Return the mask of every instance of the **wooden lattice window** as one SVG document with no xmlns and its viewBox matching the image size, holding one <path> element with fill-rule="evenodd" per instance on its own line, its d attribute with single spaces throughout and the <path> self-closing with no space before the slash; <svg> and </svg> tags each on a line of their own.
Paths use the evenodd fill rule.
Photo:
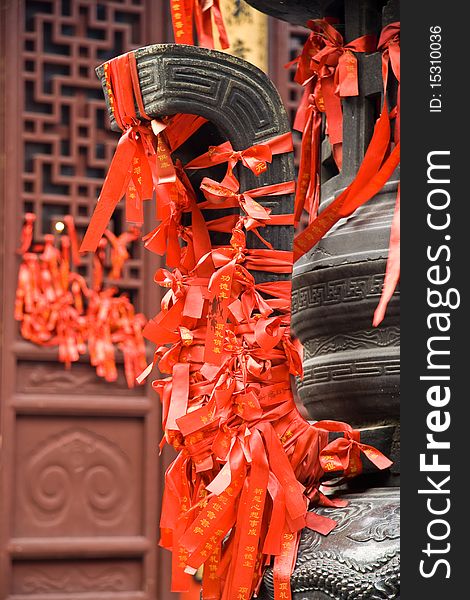
<svg viewBox="0 0 470 600">
<path fill-rule="evenodd" d="M 74 217 L 79 235 L 83 234 L 98 195 L 117 142 L 117 136 L 109 130 L 108 118 L 105 112 L 102 90 L 94 71 L 95 67 L 110 58 L 148 43 L 148 14 L 145 0 L 108 0 L 104 1 L 74 0 L 26 0 L 24 7 L 24 24 L 22 36 L 22 82 L 24 98 L 22 114 L 23 126 L 22 139 L 23 143 L 22 202 L 23 212 L 33 212 L 37 215 L 35 238 L 38 242 L 46 232 L 51 234 L 54 221 L 67 213 Z M 131 249 L 131 260 L 126 264 L 120 288 L 127 292 L 140 310 L 142 302 L 141 296 L 143 251 L 140 243 L 135 243 Z M 119 235 L 125 226 L 122 207 L 117 208 L 110 227 Z M 79 273 L 89 278 L 91 266 L 91 256 L 85 256 Z"/>
</svg>

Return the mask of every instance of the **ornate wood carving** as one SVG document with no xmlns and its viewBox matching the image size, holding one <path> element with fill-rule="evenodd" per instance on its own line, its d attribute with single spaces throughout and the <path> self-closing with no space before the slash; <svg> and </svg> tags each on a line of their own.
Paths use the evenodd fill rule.
<svg viewBox="0 0 470 600">
<path fill-rule="evenodd" d="M 25 537 L 37 535 L 44 536 L 121 535 L 141 534 L 142 460 L 142 444 L 138 442 L 142 434 L 142 424 L 140 420 L 133 420 L 75 418 L 34 417 L 24 416 L 18 425 L 16 504 L 14 527 L 15 536 Z"/>
</svg>

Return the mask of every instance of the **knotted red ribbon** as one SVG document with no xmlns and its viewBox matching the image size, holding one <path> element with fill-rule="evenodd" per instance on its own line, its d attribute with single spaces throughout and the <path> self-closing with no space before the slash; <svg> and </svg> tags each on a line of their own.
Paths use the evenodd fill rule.
<svg viewBox="0 0 470 600">
<path fill-rule="evenodd" d="M 338 220 L 352 214 L 356 209 L 378 193 L 389 178 L 399 163 L 400 144 L 398 143 L 389 155 L 389 150 L 391 133 L 389 113 L 385 96 L 381 114 L 375 126 L 374 133 L 362 163 L 354 180 L 334 201 L 330 203 L 306 229 L 295 238 L 294 245 L 294 252 L 296 260 L 313 247 L 331 228 Z M 383 78 L 386 84 L 386 72 Z"/>
<path fill-rule="evenodd" d="M 357 69 L 357 59 L 353 52 L 373 52 L 376 48 L 376 39 L 374 35 L 364 35 L 345 45 L 342 35 L 325 19 L 319 20 L 310 20 L 307 24 L 312 31 L 314 36 L 323 40 L 318 45 L 323 46 L 315 53 L 310 53 L 310 59 L 314 64 L 313 68 L 319 75 L 321 79 L 328 78 L 333 74 L 336 87 L 335 92 L 340 97 L 355 96 L 359 95 Z"/>
<path fill-rule="evenodd" d="M 310 84 L 306 89 L 304 95 L 308 93 L 309 103 L 305 111 L 305 123 L 301 130 L 303 131 L 301 147 L 301 151 L 298 180 L 297 184 L 294 208 L 294 220 L 295 226 L 299 224 L 303 209 L 307 211 L 311 219 L 316 218 L 318 211 L 320 196 L 320 144 L 322 119 L 321 114 L 315 99 L 311 94 Z"/>
<path fill-rule="evenodd" d="M 80 249 L 82 251 L 95 251 L 118 202 L 126 193 L 126 214 L 129 219 L 141 225 L 143 219 L 143 200 L 150 198 L 155 187 L 175 180 L 175 174 L 168 147 L 162 137 L 157 139 L 150 122 L 143 113 L 142 117 L 144 121 L 137 119 L 135 105 L 143 106 L 140 89 L 136 84 L 137 72 L 134 54 L 131 52 L 118 57 L 104 65 L 104 70 L 108 96 L 113 114 L 118 124 L 124 131 L 120 139 L 110 166 L 91 220 Z M 160 124 L 157 130 L 162 131 L 166 125 Z"/>
<path fill-rule="evenodd" d="M 303 85 L 310 84 L 308 94 L 304 96 L 301 108 L 301 112 L 305 111 L 308 104 L 313 105 L 308 100 L 308 96 L 314 92 L 318 98 L 314 106 L 322 112 L 325 112 L 329 139 L 338 168 L 342 168 L 342 155 L 341 148 L 343 132 L 341 98 L 358 95 L 357 59 L 354 52 L 373 52 L 376 47 L 376 38 L 372 35 L 362 36 L 345 45 L 341 34 L 325 19 L 309 21 L 307 25 L 312 31 L 304 49 L 298 60 L 298 69 L 296 75 L 296 81 Z M 312 80 L 319 86 L 316 94 L 311 84 Z"/>
<path fill-rule="evenodd" d="M 268 222 L 273 224 L 291 224 L 288 219 L 283 219 L 281 223 L 279 219 L 274 223 L 271 217 L 271 210 L 265 208 L 253 199 L 268 196 L 275 196 L 287 194 L 292 194 L 295 190 L 295 185 L 293 181 L 263 187 L 254 189 L 241 193 L 236 193 L 233 190 L 206 177 L 202 181 L 200 187 L 209 203 L 217 207 L 221 206 L 228 208 L 239 205 L 243 209 L 247 216 L 243 221 L 243 225 L 247 231 L 252 231 L 272 250 L 272 246 L 256 231 L 260 227 L 264 227 Z M 199 208 L 208 208 L 207 204 L 201 204 Z"/>
<path fill-rule="evenodd" d="M 229 47 L 229 43 L 220 6 L 220 0 L 171 0 L 171 10 L 174 38 L 175 42 L 194 46 L 193 27 L 195 24 L 199 45 L 210 48 L 214 48 L 214 42 L 212 26 L 212 18 L 217 28 L 221 48 L 225 49 Z"/>
<path fill-rule="evenodd" d="M 399 81 L 399 24 L 395 23 L 384 28 L 378 45 L 382 52 L 382 74 L 384 86 L 384 101 L 381 114 L 375 126 L 374 133 L 362 163 L 353 182 L 318 215 L 308 227 L 294 239 L 294 255 L 296 260 L 311 249 L 340 219 L 349 216 L 360 206 L 377 194 L 392 174 L 399 163 L 400 155 L 399 133 L 396 132 L 399 125 L 398 116 L 395 125 L 395 138 L 396 144 L 390 154 L 391 134 L 390 119 L 399 113 L 398 109 L 389 113 L 386 99 L 389 61 L 395 75 Z M 381 300 L 374 316 L 373 325 L 377 326 L 383 319 L 388 302 L 392 295 L 399 278 L 399 196 L 392 224 L 391 239 L 386 274 Z"/>
<path fill-rule="evenodd" d="M 300 56 L 296 59 L 297 65 L 295 80 L 305 87 L 293 127 L 303 132 L 299 173 L 294 215 L 297 225 L 304 208 L 309 214 L 312 221 L 317 215 L 320 191 L 320 155 L 321 113 L 325 113 L 327 131 L 335 160 L 340 170 L 342 166 L 342 131 L 343 127 L 341 98 L 358 95 L 357 59 L 354 52 L 370 52 L 375 50 L 376 42 L 375 36 L 365 35 L 345 45 L 342 36 L 326 19 L 309 21 L 308 25 L 312 30 Z"/>
</svg>

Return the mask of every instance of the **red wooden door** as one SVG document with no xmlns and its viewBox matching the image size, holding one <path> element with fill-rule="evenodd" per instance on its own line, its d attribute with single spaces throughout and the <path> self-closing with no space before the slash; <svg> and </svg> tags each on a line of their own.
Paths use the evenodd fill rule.
<svg viewBox="0 0 470 600">
<path fill-rule="evenodd" d="M 57 217 L 72 213 L 79 230 L 83 234 L 118 138 L 108 130 L 103 95 L 93 69 L 108 58 L 149 43 L 163 40 L 163 3 L 141 0 L 2 0 L 0 13 L 2 53 L 2 163 L 0 208 L 2 257 L 1 438 L 0 599 L 19 600 L 163 600 L 169 596 L 168 570 L 156 547 L 159 506 L 163 468 L 156 451 L 160 437 L 158 397 L 146 386 L 127 390 L 121 364 L 118 382 L 111 384 L 99 379 L 86 361 L 74 364 L 68 372 L 57 360 L 57 353 L 22 341 L 12 315 L 19 258 L 15 253 L 24 212 L 37 214 L 35 238 L 39 242 Z M 157 292 L 151 282 L 155 265 L 136 243 L 120 285 L 146 315 L 153 315 Z M 118 210 L 114 219 L 115 231 L 121 231 L 123 214 Z M 82 274 L 89 277 L 91 264 L 89 256 L 80 268 Z"/>
</svg>

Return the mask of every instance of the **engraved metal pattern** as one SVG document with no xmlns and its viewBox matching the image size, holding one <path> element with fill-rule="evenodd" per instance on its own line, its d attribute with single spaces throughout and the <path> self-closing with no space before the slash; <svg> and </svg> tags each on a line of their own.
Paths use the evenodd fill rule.
<svg viewBox="0 0 470 600">
<path fill-rule="evenodd" d="M 380 298 L 384 279 L 384 274 L 374 274 L 366 276 L 353 276 L 345 279 L 327 280 L 309 286 L 296 288 L 292 294 L 292 308 L 293 312 L 298 312 L 307 308 L 314 308 L 322 306 L 328 306 L 361 300 L 367 298 Z"/>
<path fill-rule="evenodd" d="M 317 383 L 325 383 L 329 381 L 345 381 L 362 377 L 378 377 L 389 374 L 391 375 L 400 373 L 400 363 L 399 359 L 391 359 L 387 360 L 354 360 L 343 363 L 337 363 L 330 365 L 323 364 L 316 366 L 311 366 L 305 365 L 305 374 L 303 379 L 299 384 L 299 388 Z"/>
<path fill-rule="evenodd" d="M 332 336 L 320 336 L 307 340 L 303 346 L 305 359 L 312 358 L 319 355 L 328 354 L 332 352 L 350 350 L 356 350 L 360 348 L 399 346 L 400 342 L 400 328 L 395 326 L 380 328 L 372 328 L 368 330 L 363 330 L 337 334 Z"/>
<path fill-rule="evenodd" d="M 399 599 L 400 573 L 399 534 L 399 492 L 397 488 L 383 489 L 378 488 L 357 494 L 345 495 L 349 502 L 347 508 L 319 508 L 314 511 L 338 520 L 338 526 L 326 537 L 307 529 L 302 532 L 297 562 L 291 581 L 291 589 L 295 600 L 394 600 Z M 265 600 L 273 597 L 272 570 L 266 574 L 260 599 Z"/>
</svg>

